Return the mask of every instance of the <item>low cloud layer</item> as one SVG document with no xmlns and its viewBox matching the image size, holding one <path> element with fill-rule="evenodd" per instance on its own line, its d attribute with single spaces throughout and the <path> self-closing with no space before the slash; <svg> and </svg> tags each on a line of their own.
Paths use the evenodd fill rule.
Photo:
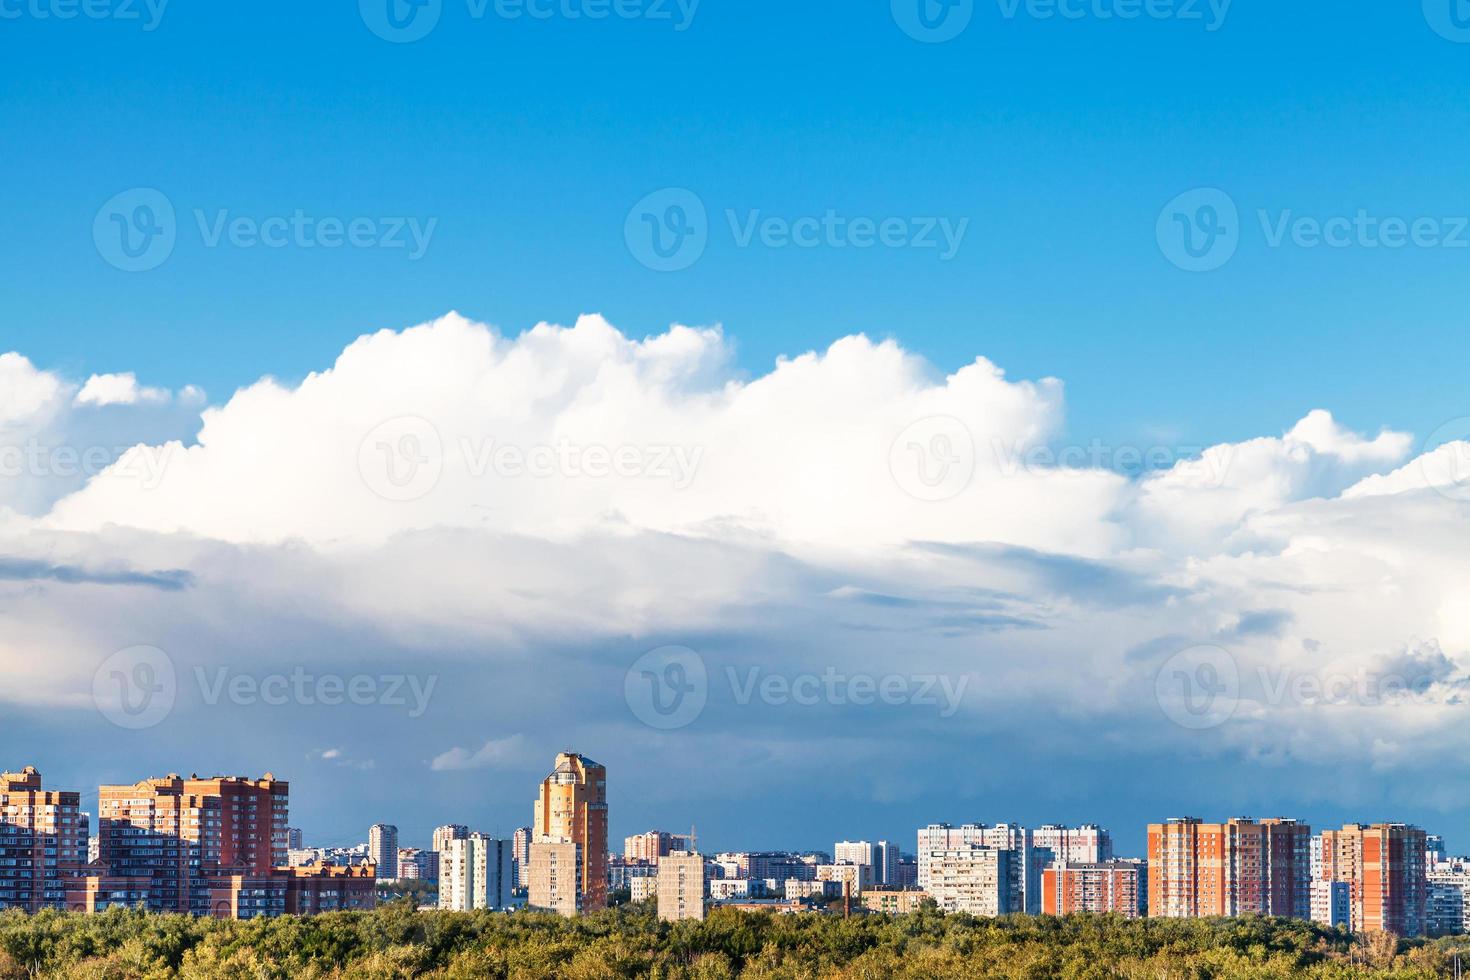
<svg viewBox="0 0 1470 980">
<path fill-rule="evenodd" d="M 1191 453 L 1100 446 L 1066 411 L 1062 381 L 1013 379 L 983 357 L 946 377 L 897 344 L 853 336 L 742 378 L 720 330 L 683 328 L 635 341 L 596 316 L 511 337 L 453 314 L 427 325 L 365 336 L 295 388 L 265 379 L 208 408 L 199 391 L 163 392 L 128 374 L 67 380 L 12 354 L 0 357 L 0 448 L 40 447 L 46 462 L 9 471 L 0 494 L 0 664 L 11 678 L 0 712 L 19 752 L 94 784 L 100 768 L 297 770 L 302 818 L 345 835 L 352 820 L 449 821 L 519 822 L 545 762 L 570 746 L 601 759 L 614 774 L 615 832 L 698 820 L 734 847 L 742 834 L 884 833 L 907 840 L 911 823 L 1027 815 L 1142 820 L 1178 795 L 1193 810 L 1273 808 L 1398 804 L 1426 820 L 1466 803 L 1470 787 L 1442 765 L 1468 741 L 1459 722 L 1470 647 L 1470 471 L 1464 434 L 1353 433 L 1322 409 L 1259 438 Z M 899 826 L 838 828 L 819 813 L 773 818 L 769 829 L 720 813 L 739 798 L 779 805 L 807 797 L 816 792 L 866 807 Z M 163 718 L 133 729 L 98 707 L 99 686 L 157 677 L 160 665 L 174 682 Z M 58 473 L 57 449 L 110 446 L 89 468 Z M 1147 776 L 1183 763 L 1219 767 L 1217 780 Z M 109 657 L 142 646 L 165 653 L 164 661 Z M 964 787 L 953 782 L 955 757 L 977 760 Z"/>
</svg>

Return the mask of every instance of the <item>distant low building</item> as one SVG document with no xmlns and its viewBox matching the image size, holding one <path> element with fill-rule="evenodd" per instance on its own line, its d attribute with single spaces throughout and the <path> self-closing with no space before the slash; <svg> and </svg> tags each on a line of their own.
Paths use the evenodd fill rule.
<svg viewBox="0 0 1470 980">
<path fill-rule="evenodd" d="M 878 888 L 863 891 L 860 897 L 862 906 L 871 912 L 891 914 L 908 914 L 916 911 L 927 901 L 932 901 L 931 896 L 924 892 L 916 890 L 899 890 Z"/>
</svg>

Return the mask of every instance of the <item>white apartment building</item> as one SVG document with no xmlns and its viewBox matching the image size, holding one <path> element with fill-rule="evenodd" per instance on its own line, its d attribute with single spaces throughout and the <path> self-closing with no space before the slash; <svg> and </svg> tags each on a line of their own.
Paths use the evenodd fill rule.
<svg viewBox="0 0 1470 980">
<path fill-rule="evenodd" d="M 395 825 L 375 824 L 370 829 L 368 847 L 370 859 L 376 866 L 376 876 L 378 880 L 395 880 L 398 876 L 398 829 Z"/>
<path fill-rule="evenodd" d="M 875 842 L 861 841 L 839 841 L 834 844 L 832 864 L 864 864 L 872 867 L 873 884 L 892 885 L 897 882 L 900 853 L 897 844 L 884 840 Z"/>
<path fill-rule="evenodd" d="M 1110 832 L 1096 825 L 1089 824 L 1074 828 L 1057 825 L 1046 825 L 1032 831 L 1034 847 L 1051 852 L 1046 863 L 1061 862 L 1087 864 L 1104 863 L 1113 859 L 1113 845 Z"/>
<path fill-rule="evenodd" d="M 469 911 L 479 909 L 503 910 L 514 906 L 513 891 L 515 883 L 512 842 L 476 833 L 463 838 L 443 840 L 444 848 L 439 852 L 439 908 L 452 911 Z"/>
<path fill-rule="evenodd" d="M 961 912 L 979 916 L 996 916 L 1009 911 L 1008 898 L 1012 851 L 973 845 L 964 845 L 956 848 L 929 851 L 928 874 L 929 885 L 923 890 L 933 897 L 939 908 L 947 912 Z"/>
<path fill-rule="evenodd" d="M 946 824 L 932 824 L 919 830 L 916 853 L 918 865 L 918 888 L 930 892 L 932 862 L 935 854 L 967 847 L 978 847 L 1012 851 L 1014 856 L 1006 863 L 1007 881 L 1000 908 L 1002 912 L 1040 913 L 1041 874 L 1049 854 L 1036 848 L 1033 832 L 1014 824 L 985 825 L 981 824 L 966 824 L 956 827 Z"/>
<path fill-rule="evenodd" d="M 1348 927 L 1350 923 L 1350 883 L 1345 881 L 1314 880 L 1310 883 L 1310 908 L 1312 921 L 1330 927 Z"/>
<path fill-rule="evenodd" d="M 1428 890 L 1426 922 L 1427 932 L 1436 935 L 1458 935 L 1470 932 L 1470 865 L 1441 861 L 1437 868 L 1428 872 Z"/>
</svg>

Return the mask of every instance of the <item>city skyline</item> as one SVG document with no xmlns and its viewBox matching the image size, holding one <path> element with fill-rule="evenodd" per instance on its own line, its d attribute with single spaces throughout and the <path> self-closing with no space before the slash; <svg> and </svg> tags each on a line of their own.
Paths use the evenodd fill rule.
<svg viewBox="0 0 1470 980">
<path fill-rule="evenodd" d="M 1470 782 L 1450 763 L 1470 749 L 1460 712 L 1470 700 L 1470 409 L 1456 370 L 1470 352 L 1463 256 L 1470 254 L 1470 194 L 1462 177 L 1469 44 L 1446 0 L 1338 12 L 1324 3 L 891 0 L 847 7 L 681 0 L 548 4 L 374 0 L 280 13 L 197 5 L 36 0 L 0 10 L 11 75 L 0 109 L 23 178 L 0 190 L 15 235 L 0 237 L 0 569 L 0 723 L 16 756 L 85 789 L 178 769 L 291 773 L 299 818 L 320 840 L 356 841 L 368 813 L 416 843 L 445 816 L 511 835 L 550 744 L 584 746 L 615 775 L 613 837 L 670 822 L 731 846 L 819 846 L 838 833 L 877 841 L 931 821 L 1102 822 L 1132 854 L 1158 813 L 1310 813 L 1326 823 L 1395 818 L 1470 840 Z"/>
</svg>

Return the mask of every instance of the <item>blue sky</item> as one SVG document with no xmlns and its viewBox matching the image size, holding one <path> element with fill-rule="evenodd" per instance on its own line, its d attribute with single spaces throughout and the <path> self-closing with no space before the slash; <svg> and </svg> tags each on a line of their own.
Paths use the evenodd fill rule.
<svg viewBox="0 0 1470 980">
<path fill-rule="evenodd" d="M 1217 31 L 1201 20 L 1078 20 L 1006 17 L 999 2 L 979 2 L 968 30 L 947 44 L 919 44 L 897 28 L 888 4 L 701 2 L 685 31 L 664 20 L 473 19 L 464 0 L 447 0 L 437 29 L 416 44 L 386 44 L 367 29 L 353 4 L 169 5 L 151 33 L 136 21 L 22 18 L 2 23 L 6 83 L 0 95 L 8 234 L 0 245 L 4 345 L 74 374 L 131 369 L 155 385 L 202 384 L 216 399 L 266 373 L 291 379 L 327 365 L 348 340 L 371 328 L 400 327 L 455 308 L 513 331 L 598 310 L 632 333 L 655 333 L 671 322 L 725 323 L 749 372 L 857 330 L 898 338 L 946 370 L 985 354 L 1015 377 L 1057 376 L 1068 382 L 1073 424 L 1105 438 L 1213 440 L 1281 430 L 1312 407 L 1330 407 L 1351 424 L 1426 432 L 1456 411 L 1436 369 L 1467 355 L 1465 253 L 1451 250 L 1266 249 L 1254 211 L 1431 216 L 1470 214 L 1465 159 L 1468 48 L 1435 34 L 1416 5 L 1235 2 Z M 970 218 L 962 250 L 948 263 L 927 251 L 738 248 L 721 233 L 693 269 L 655 274 L 631 259 L 621 229 L 633 201 L 668 185 L 694 189 L 723 228 L 723 212 Z M 438 218 L 430 248 L 416 263 L 400 252 L 204 249 L 189 211 L 261 217 L 276 214 Z M 135 187 L 159 187 L 178 207 L 185 233 L 168 264 L 148 274 L 124 274 L 100 261 L 89 236 L 93 215 L 114 193 Z M 1201 185 L 1227 189 L 1247 219 L 1240 255 L 1211 275 L 1185 274 L 1160 257 L 1153 226 L 1164 201 Z"/>
<path fill-rule="evenodd" d="M 1292 812 L 1312 820 L 1403 817 L 1461 837 L 1470 785 L 1408 768 L 1464 751 L 1455 722 L 1421 737 L 1412 726 L 1247 710 L 1215 732 L 1182 734 L 1159 719 L 1150 669 L 1190 643 L 1225 643 L 1242 667 L 1425 664 L 1436 683 L 1465 685 L 1470 643 L 1462 498 L 1395 473 L 1444 422 L 1468 416 L 1460 368 L 1470 355 L 1470 40 L 1443 3 L 1263 2 L 1157 4 L 1196 16 L 1116 18 L 1130 0 L 1067 0 L 1080 18 L 1045 17 L 1046 1 L 976 0 L 968 27 L 943 44 L 915 40 L 888 3 L 701 0 L 688 20 L 673 0 L 621 0 L 634 19 L 473 17 L 467 0 L 442 0 L 437 26 L 419 41 L 392 44 L 369 29 L 376 4 L 168 3 L 151 31 L 146 4 L 92 0 L 109 17 L 58 19 L 68 0 L 0 0 L 0 350 L 23 353 L 55 388 L 0 422 L 66 445 L 154 445 L 198 430 L 197 384 L 215 407 L 266 375 L 294 386 L 365 333 L 466 316 L 368 346 L 316 395 L 260 392 L 152 497 L 96 485 L 41 522 L 78 480 L 0 487 L 0 502 L 37 525 L 0 523 L 0 613 L 15 617 L 0 662 L 48 691 L 37 703 L 0 704 L 0 727 L 64 786 L 191 768 L 284 771 L 316 839 L 354 842 L 371 819 L 396 819 L 414 842 L 450 818 L 507 831 L 525 820 L 534 786 L 569 732 L 622 783 L 615 834 L 697 822 L 715 846 L 820 845 L 836 834 L 898 837 L 931 820 L 1105 821 L 1135 851 L 1144 821 L 1177 813 Z M 691 438 L 679 422 L 700 418 L 710 468 L 684 497 L 617 488 L 444 480 L 444 492 L 395 510 L 363 491 L 358 444 L 383 418 L 429 417 L 444 435 L 605 438 L 588 403 L 646 442 Z M 950 726 L 921 713 L 746 711 L 719 699 L 689 731 L 661 737 L 634 724 L 619 692 L 627 665 L 661 643 L 690 645 L 711 664 L 819 671 L 856 662 L 976 674 L 975 704 Z M 61 726 L 52 708 L 83 703 L 96 664 L 133 643 L 168 649 L 185 681 L 203 664 L 250 671 L 414 665 L 443 683 L 431 715 L 205 709 L 193 694 L 155 731 L 119 734 L 101 717 Z M 886 483 L 893 435 L 938 407 L 986 440 L 1176 447 L 1280 438 L 1222 453 L 1237 465 L 1197 499 L 1187 478 L 1144 486 L 983 466 L 955 499 L 926 509 Z M 827 216 L 962 230 L 954 249 L 836 247 L 780 247 L 740 234 L 755 219 Z M 211 227 L 306 217 L 421 229 L 424 249 L 210 243 Z M 138 188 L 156 190 L 175 212 L 173 252 L 149 271 L 123 272 L 105 242 L 117 194 L 135 218 Z M 636 203 L 659 194 L 703 209 L 703 253 L 676 272 L 648 268 Z M 1164 231 L 1224 201 L 1234 210 L 1232 250 L 1211 271 L 1187 272 Z M 1375 231 L 1316 248 L 1307 225 L 1363 215 L 1421 223 L 1457 247 L 1385 247 Z M 890 349 L 848 344 L 814 368 L 772 373 L 775 363 L 862 331 L 940 369 L 924 388 Z M 90 402 L 76 391 L 90 375 L 122 372 L 177 394 Z M 944 381 L 980 355 L 1017 380 L 1061 378 L 1066 399 L 972 375 Z M 513 337 L 543 320 L 570 326 L 591 312 L 607 318 L 491 353 L 480 322 Z M 668 773 L 701 751 L 721 770 L 671 785 Z M 637 346 L 675 323 L 724 326 L 724 340 L 684 334 Z M 955 745 L 981 760 L 960 790 L 947 777 Z M 910 544 L 1010 547 L 963 560 Z M 226 717 L 176 762 L 192 720 Z M 541 401 L 484 406 L 523 381 Z M 180 574 L 174 591 L 113 579 Z M 835 775 L 811 813 L 812 771 Z M 454 749 L 477 764 L 430 768 Z M 884 486 L 868 485 L 873 442 Z M 882 615 L 844 605 L 865 594 Z M 1189 778 L 1156 778 L 1183 759 Z"/>
</svg>

